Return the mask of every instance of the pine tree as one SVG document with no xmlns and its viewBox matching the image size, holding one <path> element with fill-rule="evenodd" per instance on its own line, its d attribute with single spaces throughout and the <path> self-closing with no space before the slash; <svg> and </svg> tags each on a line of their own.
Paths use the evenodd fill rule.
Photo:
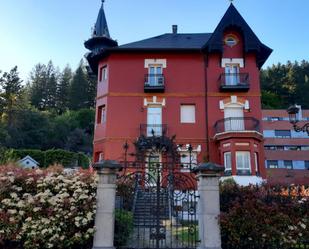
<svg viewBox="0 0 309 249">
<path fill-rule="evenodd" d="M 87 93 L 87 98 L 88 98 L 87 102 L 87 106 L 90 108 L 94 108 L 95 106 L 96 100 L 97 82 L 97 76 L 94 74 L 92 72 L 89 66 L 86 67 L 87 73 L 88 86 Z"/>
<path fill-rule="evenodd" d="M 45 99 L 45 110 L 54 110 L 56 107 L 57 92 L 58 76 L 59 74 L 55 68 L 52 62 L 53 61 L 49 61 L 47 66 L 46 67 L 46 80 Z"/>
<path fill-rule="evenodd" d="M 0 83 L 2 88 L 1 99 L 2 106 L 2 110 L 7 116 L 7 123 L 9 127 L 12 125 L 14 113 L 15 113 L 19 110 L 17 109 L 22 108 L 21 100 L 22 102 L 23 98 L 23 86 L 21 85 L 22 81 L 19 77 L 18 69 L 16 65 L 14 68 L 9 71 L 11 72 L 5 72 L 0 78 Z"/>
<path fill-rule="evenodd" d="M 34 68 L 30 74 L 30 80 L 29 84 L 30 92 L 30 101 L 33 106 L 40 110 L 45 110 L 45 106 L 46 86 L 46 77 L 47 79 L 46 70 L 46 66 L 40 63 L 34 66 Z"/>
<path fill-rule="evenodd" d="M 69 107 L 69 95 L 70 85 L 72 80 L 73 74 L 72 76 L 72 71 L 69 65 L 67 65 L 64 69 L 60 77 L 58 86 L 57 91 L 57 110 L 58 114 L 61 114 L 66 111 Z"/>
<path fill-rule="evenodd" d="M 76 110 L 89 107 L 88 106 L 88 95 L 87 97 L 88 85 L 89 83 L 87 79 L 87 74 L 85 70 L 85 68 L 82 61 L 81 61 L 79 66 L 75 72 L 72 81 L 70 88 L 69 99 L 69 106 L 71 110 Z"/>
</svg>

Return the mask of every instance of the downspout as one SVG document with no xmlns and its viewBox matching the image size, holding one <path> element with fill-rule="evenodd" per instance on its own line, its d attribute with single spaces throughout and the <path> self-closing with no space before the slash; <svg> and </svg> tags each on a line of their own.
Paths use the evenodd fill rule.
<svg viewBox="0 0 309 249">
<path fill-rule="evenodd" d="M 205 114 L 206 128 L 205 126 L 206 132 L 206 153 L 207 153 L 206 157 L 206 161 L 209 161 L 210 159 L 209 148 L 210 142 L 208 126 L 208 92 L 207 75 L 207 69 L 208 59 L 206 53 L 205 55 L 203 51 L 202 50 L 204 62 L 204 67 L 205 85 Z"/>
</svg>

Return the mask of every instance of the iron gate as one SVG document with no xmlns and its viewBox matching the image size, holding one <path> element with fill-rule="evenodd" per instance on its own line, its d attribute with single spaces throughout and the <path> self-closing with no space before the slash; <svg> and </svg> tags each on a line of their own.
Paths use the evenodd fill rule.
<svg viewBox="0 0 309 249">
<path fill-rule="evenodd" d="M 196 248 L 198 241 L 198 235 L 196 211 L 197 209 L 197 197 L 195 176 L 191 171 L 193 164 L 190 159 L 188 163 L 180 163 L 179 157 L 176 157 L 167 150 L 162 151 L 160 145 L 156 144 L 157 145 L 147 149 L 147 153 L 142 155 L 134 154 L 138 160 L 132 161 L 125 160 L 121 171 L 118 176 L 117 191 L 117 207 L 121 210 L 118 214 L 125 216 L 129 223 L 128 215 L 132 217 L 132 229 L 126 229 L 123 233 L 124 238 L 115 246 L 125 248 Z M 188 149 L 190 153 L 191 145 Z M 123 217 L 118 217 L 120 221 Z M 125 147 L 127 153 L 127 147 Z"/>
</svg>

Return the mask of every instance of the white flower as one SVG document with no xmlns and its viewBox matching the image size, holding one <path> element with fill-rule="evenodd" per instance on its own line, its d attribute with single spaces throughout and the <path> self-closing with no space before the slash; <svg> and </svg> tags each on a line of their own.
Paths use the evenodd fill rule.
<svg viewBox="0 0 309 249">
<path fill-rule="evenodd" d="M 300 223 L 300 226 L 304 229 L 306 229 L 306 225 L 304 223 Z"/>
<path fill-rule="evenodd" d="M 41 208 L 40 207 L 36 207 L 32 210 L 35 212 L 37 212 L 41 210 Z"/>
<path fill-rule="evenodd" d="M 9 209 L 7 212 L 10 214 L 16 214 L 17 212 L 17 210 L 13 209 Z"/>
<path fill-rule="evenodd" d="M 16 199 L 18 198 L 16 197 L 18 197 L 16 193 L 12 192 L 14 193 L 10 193 L 11 198 Z"/>
</svg>

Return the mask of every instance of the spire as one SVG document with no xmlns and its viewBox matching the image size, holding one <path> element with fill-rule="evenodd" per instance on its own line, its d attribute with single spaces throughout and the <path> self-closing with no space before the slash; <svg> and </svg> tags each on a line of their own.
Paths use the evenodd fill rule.
<svg viewBox="0 0 309 249">
<path fill-rule="evenodd" d="M 107 53 L 108 49 L 115 47 L 119 46 L 118 45 L 117 41 L 112 39 L 110 36 L 104 10 L 104 0 L 102 0 L 102 4 L 98 14 L 97 20 L 93 30 L 92 37 L 87 40 L 84 44 L 85 47 L 91 51 L 86 55 L 86 57 L 92 70 L 95 74 L 97 74 L 98 68 L 99 57 L 102 56 Z"/>
<path fill-rule="evenodd" d="M 93 36 L 99 37 L 103 37 L 110 38 L 110 36 L 107 23 L 105 14 L 104 9 L 104 4 L 105 0 L 102 0 L 102 4 L 100 9 L 98 15 L 96 23 L 94 27 Z"/>
</svg>

